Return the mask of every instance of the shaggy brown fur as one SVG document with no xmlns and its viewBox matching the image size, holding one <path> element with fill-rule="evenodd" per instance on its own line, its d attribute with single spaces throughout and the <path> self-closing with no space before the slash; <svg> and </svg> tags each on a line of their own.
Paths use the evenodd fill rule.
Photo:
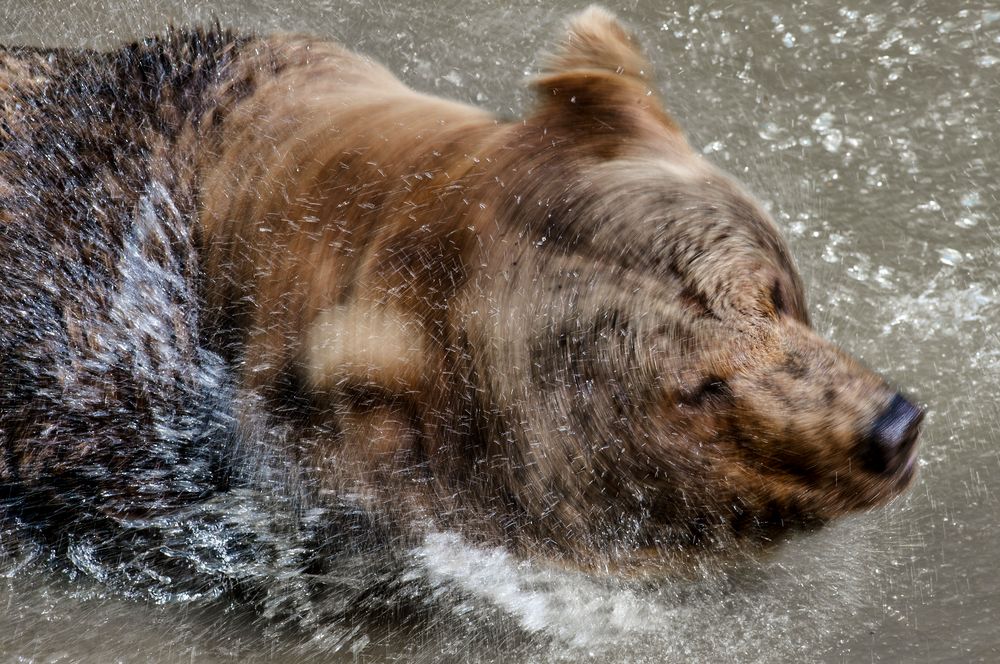
<svg viewBox="0 0 1000 664">
<path fill-rule="evenodd" d="M 734 540 L 765 541 L 781 530 L 885 503 L 910 483 L 919 414 L 881 379 L 810 329 L 800 279 L 773 222 L 743 188 L 696 154 L 650 88 L 649 65 L 628 33 L 605 11 L 593 8 L 575 18 L 535 86 L 537 104 L 525 118 L 507 122 L 474 108 L 412 91 L 375 63 L 328 42 L 289 36 L 250 40 L 214 36 L 190 49 L 178 35 L 122 52 L 123 71 L 95 101 L 97 130 L 101 150 L 76 155 L 37 178 L 44 186 L 26 188 L 10 147 L 0 156 L 0 216 L 37 225 L 70 218 L 74 230 L 103 218 L 74 187 L 103 186 L 102 196 L 135 210 L 148 179 L 162 184 L 179 214 L 167 218 L 170 234 L 185 229 L 186 214 L 197 218 L 203 343 L 226 358 L 243 388 L 258 392 L 295 434 L 294 460 L 328 489 L 391 516 L 407 530 L 459 527 L 467 536 L 589 566 L 639 565 Z M 20 107 L 47 98 L 54 76 L 63 90 L 82 65 L 65 54 L 15 54 L 0 61 L 1 134 L 58 157 L 69 139 L 34 137 L 40 123 L 52 129 L 65 119 L 46 105 L 41 119 Z M 96 277 L 103 269 L 47 232 L 36 251 L 80 266 L 58 268 Z M 7 440 L 8 466 L 37 474 L 38 442 L 17 432 Z M 73 298 L 60 291 L 61 321 L 74 321 Z M 96 451 L 59 452 L 70 466 Z M 31 316 L 6 322 L 22 330 L 34 324 Z M 124 433 L 113 444 L 128 449 L 134 445 Z"/>
</svg>

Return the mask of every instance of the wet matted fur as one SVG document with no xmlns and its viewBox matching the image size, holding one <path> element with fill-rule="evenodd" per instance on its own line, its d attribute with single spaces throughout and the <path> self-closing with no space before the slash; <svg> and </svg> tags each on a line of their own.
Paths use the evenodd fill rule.
<svg viewBox="0 0 1000 664">
<path fill-rule="evenodd" d="M 919 412 L 877 375 L 811 330 L 799 275 L 773 222 L 745 190 L 694 151 L 650 87 L 650 66 L 627 31 L 609 13 L 593 8 L 575 17 L 534 85 L 536 105 L 524 118 L 504 121 L 476 108 L 412 91 L 377 64 L 329 42 L 298 36 L 239 36 L 221 31 L 173 31 L 111 52 L 16 49 L 0 50 L 0 319 L 0 425 L 3 429 L 0 475 L 12 504 L 65 504 L 70 516 L 87 509 L 115 521 L 176 513 L 231 493 L 247 459 L 248 418 L 267 421 L 267 462 L 282 468 L 279 492 L 311 495 L 288 509 L 346 500 L 406 542 L 433 530 L 458 529 L 467 539 L 588 568 L 645 568 L 740 542 L 763 544 L 780 532 L 886 502 L 912 481 Z"/>
</svg>

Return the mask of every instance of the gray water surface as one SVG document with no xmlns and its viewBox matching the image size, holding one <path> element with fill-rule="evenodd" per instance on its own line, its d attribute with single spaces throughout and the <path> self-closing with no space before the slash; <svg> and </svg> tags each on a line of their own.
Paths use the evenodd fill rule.
<svg viewBox="0 0 1000 664">
<path fill-rule="evenodd" d="M 342 645 L 320 634 L 276 633 L 237 607 L 139 602 L 117 597 L 82 579 L 53 579 L 40 572 L 0 579 L 0 661 L 110 662 L 362 661 L 989 662 L 1000 660 L 1000 517 L 1000 441 L 997 398 L 1000 393 L 1000 220 L 997 213 L 1000 170 L 1000 5 L 987 2 L 769 0 L 751 3 L 642 1 L 607 4 L 635 29 L 648 49 L 668 107 L 702 152 L 750 185 L 784 229 L 806 281 L 814 320 L 819 330 L 892 379 L 927 407 L 919 479 L 910 493 L 883 510 L 842 521 L 819 533 L 792 539 L 771 557 L 722 578 L 709 577 L 654 586 L 624 586 L 520 563 L 499 551 L 474 550 L 443 534 L 416 553 L 432 580 L 459 587 L 482 602 L 456 607 L 427 631 L 362 634 Z M 514 116 L 528 104 L 525 77 L 536 71 L 536 54 L 555 40 L 562 18 L 583 4 L 472 0 L 401 4 L 373 1 L 85 2 L 3 0 L 0 4 L 0 41 L 40 45 L 108 46 L 167 25 L 218 20 L 225 26 L 309 32 L 329 36 L 382 60 L 412 86 Z"/>
</svg>

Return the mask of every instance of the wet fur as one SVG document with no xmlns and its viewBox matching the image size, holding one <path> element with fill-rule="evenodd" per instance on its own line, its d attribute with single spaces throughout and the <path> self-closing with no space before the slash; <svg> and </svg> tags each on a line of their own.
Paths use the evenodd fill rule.
<svg viewBox="0 0 1000 664">
<path fill-rule="evenodd" d="M 775 225 L 742 187 L 697 155 L 651 89 L 649 65 L 626 30 L 601 9 L 576 16 L 534 86 L 537 105 L 523 120 L 503 121 L 479 109 L 414 92 L 376 63 L 327 42 L 296 36 L 244 37 L 218 31 L 173 32 L 112 52 L 0 50 L 0 219 L 8 231 L 0 250 L 2 480 L 10 494 L 74 501 L 104 514 L 163 513 L 231 491 L 233 441 L 243 437 L 235 394 L 259 400 L 264 417 L 284 432 L 278 450 L 302 482 L 326 496 L 349 496 L 355 508 L 382 516 L 398 536 L 416 541 L 429 529 L 458 528 L 470 539 L 593 568 L 645 566 L 740 541 L 760 544 L 784 530 L 883 503 L 904 489 L 913 473 L 879 474 L 862 469 L 860 439 L 895 393 L 881 378 L 814 333 L 809 325 L 801 282 Z"/>
</svg>

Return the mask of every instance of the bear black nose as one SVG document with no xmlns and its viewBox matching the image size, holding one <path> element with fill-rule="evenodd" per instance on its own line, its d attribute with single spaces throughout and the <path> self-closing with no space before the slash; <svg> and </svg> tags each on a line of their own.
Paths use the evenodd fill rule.
<svg viewBox="0 0 1000 664">
<path fill-rule="evenodd" d="M 924 415 L 923 411 L 897 393 L 887 407 L 876 419 L 862 443 L 865 461 L 871 471 L 878 473 L 898 471 L 910 458 L 910 454 L 917 441 L 920 424 Z"/>
</svg>

